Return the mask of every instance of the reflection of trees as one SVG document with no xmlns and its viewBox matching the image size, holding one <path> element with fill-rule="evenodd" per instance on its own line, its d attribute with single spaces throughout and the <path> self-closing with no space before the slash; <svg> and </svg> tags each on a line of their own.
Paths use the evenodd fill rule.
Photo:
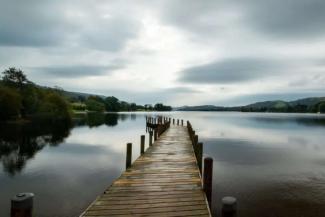
<svg viewBox="0 0 325 217">
<path fill-rule="evenodd" d="M 41 150 L 47 145 L 55 146 L 63 142 L 65 138 L 69 135 L 71 127 L 71 123 L 63 122 L 53 122 L 49 123 L 45 122 L 37 122 L 39 121 L 25 124 L 4 124 L 0 125 L 0 160 L 2 163 L 5 171 L 10 174 L 14 175 L 22 170 L 29 159 L 33 158 L 36 153 Z"/>
<path fill-rule="evenodd" d="M 96 127 L 104 124 L 105 122 L 105 114 L 103 113 L 88 113 L 86 118 L 87 118 L 86 122 L 89 127 Z"/>
<path fill-rule="evenodd" d="M 116 126 L 118 123 L 118 114 L 116 113 L 109 113 L 107 114 L 106 115 L 105 120 L 105 124 L 108 126 Z"/>
<path fill-rule="evenodd" d="M 117 113 L 87 113 L 83 114 L 78 114 L 74 116 L 74 125 L 77 126 L 82 126 L 97 127 L 103 125 L 112 126 L 112 127 L 117 125 L 118 124 L 119 114 Z"/>
<path fill-rule="evenodd" d="M 119 114 L 118 118 L 119 116 L 119 120 L 124 121 L 128 119 L 128 114 L 120 113 L 122 114 Z"/>
<path fill-rule="evenodd" d="M 258 117 L 254 118 L 256 121 L 261 122 L 269 123 L 282 124 L 295 122 L 295 123 L 308 126 L 324 126 L 325 128 L 325 118 L 323 117 L 315 116 L 312 116 L 308 117 L 283 117 L 285 118 L 279 117 Z"/>
</svg>

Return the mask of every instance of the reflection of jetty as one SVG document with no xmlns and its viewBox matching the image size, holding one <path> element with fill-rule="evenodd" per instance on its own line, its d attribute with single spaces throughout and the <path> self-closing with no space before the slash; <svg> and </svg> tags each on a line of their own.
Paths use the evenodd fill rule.
<svg viewBox="0 0 325 217">
<path fill-rule="evenodd" d="M 127 144 L 127 152 L 126 171 L 100 196 L 95 200 L 81 216 L 87 217 L 94 216 L 161 216 L 165 217 L 180 216 L 211 216 L 209 205 L 211 201 L 212 171 L 212 158 L 205 159 L 205 164 L 203 186 L 201 177 L 202 167 L 202 143 L 198 143 L 198 139 L 189 122 L 187 122 L 187 127 L 183 127 L 183 120 L 177 120 L 176 124 L 174 118 L 171 125 L 171 118 L 147 118 L 147 131 L 149 131 L 149 148 L 144 152 L 144 136 L 141 136 L 141 155 L 131 166 L 132 146 L 131 142 Z M 154 137 L 154 143 L 152 143 L 152 137 Z"/>
</svg>

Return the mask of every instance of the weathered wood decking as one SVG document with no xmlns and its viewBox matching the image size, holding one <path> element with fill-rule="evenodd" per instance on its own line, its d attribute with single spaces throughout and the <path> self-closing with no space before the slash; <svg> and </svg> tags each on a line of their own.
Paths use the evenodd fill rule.
<svg viewBox="0 0 325 217">
<path fill-rule="evenodd" d="M 117 216 L 121 217 L 128 216 L 153 216 L 158 217 L 204 216 L 209 217 L 211 216 L 205 194 L 202 189 L 200 173 L 197 164 L 191 141 L 186 127 L 182 126 L 171 126 L 168 130 L 160 136 L 158 140 L 141 156 L 133 163 L 131 167 L 124 172 L 102 195 L 95 200 L 92 204 L 81 216 L 87 217 L 94 216 L 98 217 Z"/>
</svg>

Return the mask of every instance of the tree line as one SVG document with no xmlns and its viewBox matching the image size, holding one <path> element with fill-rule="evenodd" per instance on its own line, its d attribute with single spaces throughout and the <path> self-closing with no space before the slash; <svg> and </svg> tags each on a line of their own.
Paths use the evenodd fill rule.
<svg viewBox="0 0 325 217">
<path fill-rule="evenodd" d="M 259 107 L 257 108 L 246 106 L 240 108 L 240 111 L 245 112 L 266 112 L 285 113 L 325 113 L 325 102 L 323 101 L 322 101 L 310 106 L 309 106 L 301 104 L 293 105 L 289 105 L 282 107 L 269 107 L 271 108 L 265 107 Z"/>
<path fill-rule="evenodd" d="M 171 111 L 172 107 L 171 106 L 167 106 L 161 103 L 158 103 L 153 106 L 149 104 L 143 105 L 139 105 L 135 103 L 130 103 L 123 101 L 121 101 L 117 98 L 113 96 L 106 97 L 96 96 L 91 96 L 85 97 L 79 96 L 77 97 L 73 97 L 69 99 L 71 103 L 73 110 L 78 111 L 86 111 L 105 112 L 132 111 Z"/>
<path fill-rule="evenodd" d="M 25 119 L 32 117 L 44 117 L 53 120 L 58 120 L 63 119 L 67 120 L 71 118 L 73 111 L 96 112 L 107 112 L 130 111 L 171 111 L 172 107 L 158 103 L 153 106 L 149 104 L 145 105 L 139 105 L 122 101 L 113 96 L 106 97 L 94 95 L 85 96 L 81 95 L 77 96 L 69 96 L 66 91 L 65 91 L 60 88 L 51 88 L 39 86 L 28 79 L 22 70 L 12 67 L 2 72 L 2 77 L 0 77 L 0 121 Z"/>
<path fill-rule="evenodd" d="M 2 72 L 2 77 L 0 81 L 0 120 L 19 119 L 26 119 L 34 115 L 45 116 L 51 119 L 70 119 L 71 115 L 70 107 L 68 102 L 62 95 L 60 90 L 49 88 L 42 88 L 27 79 L 26 75 L 19 69 L 14 68 L 10 68 Z"/>
</svg>

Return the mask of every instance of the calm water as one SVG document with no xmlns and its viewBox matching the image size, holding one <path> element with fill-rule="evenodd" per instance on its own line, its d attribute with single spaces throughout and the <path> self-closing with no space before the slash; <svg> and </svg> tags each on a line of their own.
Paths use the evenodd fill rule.
<svg viewBox="0 0 325 217">
<path fill-rule="evenodd" d="M 312 217 L 325 216 L 325 116 L 316 115 L 288 114 L 223 113 L 209 112 L 173 112 L 164 113 L 166 116 L 190 120 L 204 146 L 204 155 L 214 157 L 213 213 L 219 213 L 220 198 L 229 195 L 237 197 L 240 217 L 280 217 L 297 216 Z M 9 216 L 10 198 L 18 192 L 32 192 L 36 193 L 35 204 L 35 215 L 42 217 L 70 217 L 77 216 L 115 179 L 121 174 L 125 166 L 125 151 L 127 142 L 133 142 L 133 159 L 137 159 L 139 151 L 140 135 L 145 133 L 145 113 L 121 113 L 117 114 L 97 115 L 93 114 L 75 121 L 73 125 L 61 124 L 42 125 L 38 124 L 19 126 L 12 125 L 0 126 L 0 216 Z"/>
</svg>

